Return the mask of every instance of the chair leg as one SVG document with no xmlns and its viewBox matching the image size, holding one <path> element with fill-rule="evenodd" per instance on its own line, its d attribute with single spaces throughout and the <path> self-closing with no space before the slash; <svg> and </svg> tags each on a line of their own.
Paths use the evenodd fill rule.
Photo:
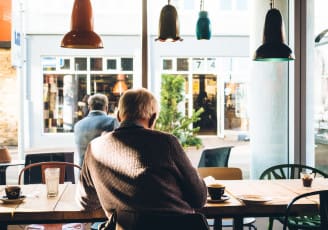
<svg viewBox="0 0 328 230">
<path fill-rule="evenodd" d="M 257 230 L 257 227 L 255 225 L 251 224 L 249 227 L 249 230 L 253 230 L 251 229 Z"/>
<path fill-rule="evenodd" d="M 272 230 L 273 228 L 273 223 L 274 219 L 271 217 L 269 217 L 269 221 L 268 230 Z"/>
</svg>

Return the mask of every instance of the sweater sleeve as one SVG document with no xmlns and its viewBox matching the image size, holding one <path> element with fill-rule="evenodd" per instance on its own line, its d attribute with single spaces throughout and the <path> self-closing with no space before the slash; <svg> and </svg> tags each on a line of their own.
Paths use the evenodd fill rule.
<svg viewBox="0 0 328 230">
<path fill-rule="evenodd" d="M 178 141 L 174 136 L 170 136 L 171 148 L 171 154 L 174 162 L 178 170 L 180 177 L 180 181 L 182 189 L 184 196 L 191 207 L 197 209 L 202 207 L 205 205 L 207 196 L 207 189 L 205 184 L 203 180 L 199 175 L 196 169 L 192 165 L 191 161 L 190 161 L 182 147 Z"/>
<path fill-rule="evenodd" d="M 79 180 L 77 186 L 76 194 L 75 198 L 81 209 L 86 210 L 94 210 L 102 207 L 101 206 L 93 183 L 88 166 L 88 162 L 92 159 L 90 151 L 90 144 L 89 144 L 85 154 L 85 158 L 83 162 L 82 168 L 80 174 Z"/>
</svg>

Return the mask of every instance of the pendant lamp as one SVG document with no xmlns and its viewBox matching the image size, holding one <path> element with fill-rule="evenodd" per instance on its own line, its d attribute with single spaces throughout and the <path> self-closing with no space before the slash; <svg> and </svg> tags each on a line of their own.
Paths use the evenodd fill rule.
<svg viewBox="0 0 328 230">
<path fill-rule="evenodd" d="M 211 28 L 210 21 L 208 17 L 208 12 L 206 11 L 204 11 L 204 4 L 203 0 L 201 0 L 200 5 L 200 9 L 199 16 L 196 27 L 196 36 L 198 40 L 209 40 L 211 37 Z"/>
<path fill-rule="evenodd" d="M 114 86 L 112 92 L 116 95 L 117 95 L 121 96 L 128 88 L 128 87 L 125 82 L 125 76 L 123 74 L 119 74 L 117 77 L 117 81 Z"/>
<path fill-rule="evenodd" d="M 281 14 L 279 10 L 273 7 L 274 2 L 271 0 L 270 6 L 270 10 L 269 10 L 266 15 L 263 36 L 263 43 L 255 52 L 253 60 L 256 61 L 272 61 L 270 62 L 279 61 L 290 61 L 295 59 L 293 55 L 292 51 L 284 42 L 283 22 Z"/>
<path fill-rule="evenodd" d="M 101 40 L 100 36 L 93 31 L 93 17 L 92 8 L 90 0 L 75 0 L 74 2 L 71 19 L 71 31 L 66 34 L 63 38 L 61 42 L 61 47 L 66 48 L 91 49 L 103 48 L 102 40 Z"/>
<path fill-rule="evenodd" d="M 168 0 L 168 4 L 162 8 L 160 16 L 159 27 L 159 35 L 157 39 L 154 40 L 157 41 L 162 41 L 160 42 L 170 41 L 174 42 L 176 41 L 180 41 L 184 40 L 180 37 L 179 33 L 179 24 L 178 15 L 176 10 L 174 6 L 170 5 L 170 0 Z"/>
</svg>

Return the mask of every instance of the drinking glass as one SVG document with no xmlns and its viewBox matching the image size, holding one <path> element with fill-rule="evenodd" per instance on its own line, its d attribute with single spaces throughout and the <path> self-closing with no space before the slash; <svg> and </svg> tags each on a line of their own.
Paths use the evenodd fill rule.
<svg viewBox="0 0 328 230">
<path fill-rule="evenodd" d="M 311 187 L 312 183 L 313 179 L 314 181 L 315 173 L 307 172 L 300 172 L 300 177 L 302 180 L 304 188 L 305 187 Z"/>
<path fill-rule="evenodd" d="M 50 197 L 54 197 L 58 195 L 59 177 L 60 169 L 58 168 L 46 168 L 45 171 L 45 178 L 47 190 L 47 196 Z"/>
</svg>

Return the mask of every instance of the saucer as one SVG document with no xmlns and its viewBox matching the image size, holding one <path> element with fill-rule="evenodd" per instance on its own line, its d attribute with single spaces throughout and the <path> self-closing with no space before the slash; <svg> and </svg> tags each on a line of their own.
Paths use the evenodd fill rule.
<svg viewBox="0 0 328 230">
<path fill-rule="evenodd" d="M 15 199 L 8 199 L 7 196 L 1 196 L 0 199 L 4 204 L 18 204 L 23 202 L 26 197 L 25 195 L 21 195 L 19 198 Z"/>
<path fill-rule="evenodd" d="M 209 197 L 207 198 L 207 202 L 210 203 L 222 203 L 230 199 L 230 197 L 228 195 L 224 194 L 221 196 L 221 199 L 213 200 Z"/>
<path fill-rule="evenodd" d="M 272 198 L 270 197 L 258 195 L 244 195 L 237 197 L 245 203 L 250 204 L 254 204 L 267 202 L 272 200 Z"/>
</svg>

